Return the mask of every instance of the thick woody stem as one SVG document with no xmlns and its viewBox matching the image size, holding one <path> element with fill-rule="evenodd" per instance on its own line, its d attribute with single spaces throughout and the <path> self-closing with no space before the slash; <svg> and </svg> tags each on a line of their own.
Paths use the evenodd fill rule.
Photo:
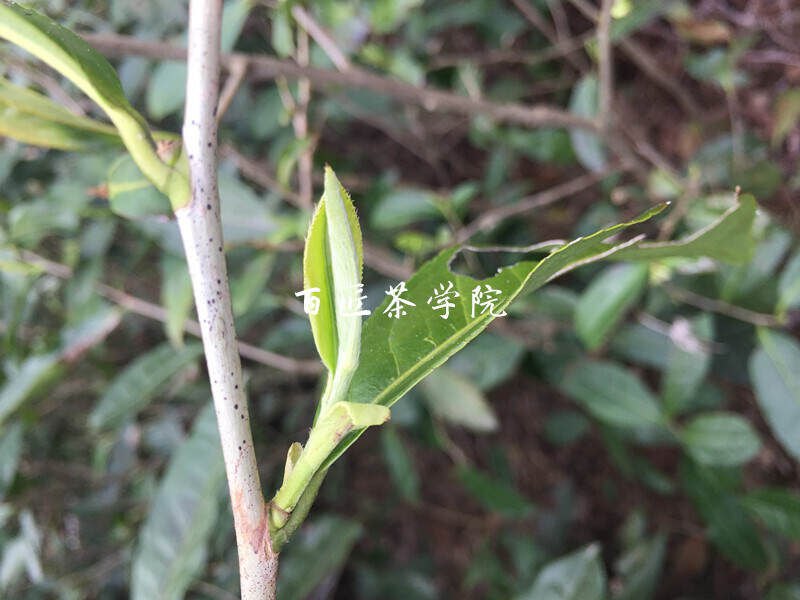
<svg viewBox="0 0 800 600">
<path fill-rule="evenodd" d="M 238 548 L 242 600 L 274 600 L 278 560 L 270 544 L 266 506 L 262 493 L 254 450 L 236 340 L 223 245 L 217 178 L 217 127 L 216 120 L 219 80 L 221 0 L 190 0 L 187 88 L 183 139 L 190 166 L 191 202 L 176 212 L 194 292 L 225 463 Z"/>
</svg>

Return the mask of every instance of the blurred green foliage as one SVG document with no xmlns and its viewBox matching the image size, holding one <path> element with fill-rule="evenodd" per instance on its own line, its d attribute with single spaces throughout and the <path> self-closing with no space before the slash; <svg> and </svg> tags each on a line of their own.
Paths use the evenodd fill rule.
<svg viewBox="0 0 800 600">
<path fill-rule="evenodd" d="M 392 407 L 392 422 L 334 465 L 310 519 L 283 554 L 278 597 L 562 599 L 710 597 L 712 574 L 745 583 L 725 597 L 798 598 L 795 570 L 800 523 L 796 462 L 800 454 L 800 344 L 796 341 L 800 274 L 797 228 L 781 211 L 757 210 L 753 261 L 736 267 L 693 254 L 735 257 L 750 249 L 746 234 L 707 228 L 735 206 L 734 186 L 767 202 L 797 192 L 798 115 L 796 78 L 776 83 L 756 66 L 775 41 L 734 14 L 697 15 L 685 2 L 616 2 L 612 35 L 618 60 L 616 120 L 641 126 L 625 138 L 645 158 L 633 173 L 609 173 L 595 189 L 493 224 L 470 241 L 503 247 L 585 235 L 669 199 L 674 207 L 643 230 L 686 244 L 684 256 L 658 256 L 665 245 L 650 247 L 649 261 L 588 267 L 516 301 L 503 318 Z M 199 346 L 183 334 L 192 303 L 180 241 L 165 198 L 146 181 L 101 122 L 100 111 L 23 53 L 8 44 L 0 47 L 0 133 L 83 153 L 42 150 L 3 138 L 0 156 L 0 597 L 28 598 L 237 597 L 237 566 L 233 529 Z M 294 130 L 299 84 L 245 79 L 220 123 L 222 215 L 238 333 L 256 346 L 300 358 L 314 358 L 314 340 L 293 296 L 302 286 L 301 250 L 310 215 L 295 193 L 300 157 L 313 149 L 315 172 L 330 161 L 352 193 L 364 232 L 368 308 L 409 271 L 455 241 L 469 222 L 585 173 L 611 167 L 616 151 L 592 133 L 500 123 L 480 114 L 468 118 L 396 104 L 387 95 L 341 86 L 312 90 L 306 136 Z M 295 58 L 302 33 L 291 9 L 304 6 L 351 62 L 400 80 L 495 102 L 548 102 L 589 118 L 598 110 L 595 28 L 564 2 L 525 2 L 561 36 L 585 36 L 572 55 L 587 63 L 580 71 L 560 53 L 541 59 L 554 45 L 509 1 L 382 0 L 260 3 L 235 0 L 225 2 L 224 49 Z M 246 375 L 264 487 L 276 489 L 288 443 L 303 438 L 314 411 L 314 380 L 248 361 Z M 30 3 L 70 28 L 184 43 L 186 4 L 158 0 L 79 0 Z M 126 95 L 159 129 L 180 131 L 185 65 L 128 55 L 116 63 Z M 645 41 L 660 35 L 674 51 L 661 67 L 702 103 L 717 104 L 720 114 L 676 116 L 674 102 L 624 55 L 623 40 Z M 486 276 L 520 258 L 475 252 L 456 269 Z M 53 127 L 40 126 L 41 107 L 68 101 Z M 319 68 L 335 68 L 321 46 L 311 41 L 309 63 Z M 126 300 L 146 299 L 150 321 Z"/>
</svg>

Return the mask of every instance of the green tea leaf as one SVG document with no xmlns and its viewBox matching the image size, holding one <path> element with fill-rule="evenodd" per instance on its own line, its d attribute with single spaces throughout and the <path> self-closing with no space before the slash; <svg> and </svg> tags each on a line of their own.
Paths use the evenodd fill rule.
<svg viewBox="0 0 800 600">
<path fill-rule="evenodd" d="M 96 133 L 115 140 L 117 144 L 121 144 L 115 128 L 112 126 L 81 115 L 74 114 L 62 106 L 54 102 L 48 97 L 36 91 L 16 85 L 4 78 L 0 77 L 0 104 L 14 108 L 23 113 L 48 121 L 65 125 L 77 130 Z"/>
<path fill-rule="evenodd" d="M 566 244 L 552 252 L 540 261 L 526 260 L 502 269 L 494 276 L 480 281 L 451 271 L 449 266 L 459 249 L 453 248 L 444 251 L 424 265 L 404 286 L 396 285 L 365 323 L 362 335 L 362 351 L 370 360 L 360 361 L 347 396 L 351 402 L 376 403 L 390 407 L 418 382 L 479 334 L 523 290 L 533 291 L 558 276 L 584 264 L 615 256 L 616 252 L 633 242 L 624 242 L 610 249 L 604 241 L 612 235 L 631 225 L 645 221 L 663 209 L 663 204 L 627 223 L 616 225 Z M 455 306 L 449 310 L 448 319 L 442 319 L 443 311 L 434 311 L 428 301 L 433 293 L 450 283 L 459 295 L 451 298 Z M 362 432 L 354 432 L 345 437 L 325 464 L 333 462 Z M 471 296 L 480 292 L 474 307 Z M 493 307 L 489 301 L 497 299 Z"/>
<path fill-rule="evenodd" d="M 181 62 L 165 61 L 158 64 L 152 72 L 145 98 L 148 114 L 156 120 L 160 120 L 180 110 L 184 105 L 186 98 L 186 89 L 187 69 L 185 60 Z M 231 52 L 252 6 L 252 0 L 233 0 L 224 3 L 222 18 L 220 48 L 222 52 Z"/>
<path fill-rule="evenodd" d="M 707 534 L 709 538 L 725 556 L 741 567 L 759 570 L 764 568 L 768 562 L 766 550 L 756 529 L 742 504 L 731 494 L 727 485 L 710 469 L 686 459 L 682 464 L 681 473 L 686 491 L 697 510 L 707 524 Z"/>
<path fill-rule="evenodd" d="M 710 368 L 712 358 L 708 345 L 713 339 L 713 320 L 709 313 L 702 313 L 690 321 L 685 319 L 674 322 L 672 331 L 680 334 L 679 346 L 674 343 L 670 346 L 666 368 L 662 378 L 662 396 L 666 412 L 673 416 L 679 414 L 692 406 L 698 390 Z"/>
<path fill-rule="evenodd" d="M 800 539 L 800 496 L 796 493 L 787 489 L 779 488 L 763 488 L 750 493 L 740 499 L 746 509 L 767 527 L 777 534 L 795 540 Z"/>
<path fill-rule="evenodd" d="M 648 265 L 643 263 L 625 264 L 611 266 L 594 278 L 579 300 L 575 314 L 575 327 L 578 335 L 589 350 L 596 350 L 606 338 L 608 334 L 636 302 L 647 284 L 648 276 Z"/>
<path fill-rule="evenodd" d="M 459 425 L 476 432 L 489 432 L 496 431 L 498 427 L 498 420 L 483 393 L 468 379 L 451 370 L 446 365 L 437 369 L 421 382 L 423 394 L 432 413 L 444 421 L 455 425 Z"/>
<path fill-rule="evenodd" d="M 213 405 L 208 404 L 196 418 L 191 434 L 179 447 L 171 459 L 142 527 L 133 561 L 131 577 L 131 599 L 136 600 L 180 600 L 205 563 L 207 554 L 207 542 L 217 520 L 220 497 L 225 485 L 225 469 Z"/>
<path fill-rule="evenodd" d="M 305 600 L 324 579 L 341 569 L 355 544 L 364 532 L 360 523 L 332 516 L 326 516 L 317 519 L 303 528 L 293 541 L 281 554 L 281 566 L 278 578 L 277 597 L 283 600 Z"/>
<path fill-rule="evenodd" d="M 391 426 L 384 426 L 381 431 L 382 453 L 392 481 L 405 500 L 411 504 L 418 504 L 420 499 L 419 488 L 419 479 L 410 455 L 396 428 Z"/>
<path fill-rule="evenodd" d="M 751 460 L 758 452 L 762 443 L 757 434 L 748 421 L 736 414 L 724 412 L 702 414 L 694 418 L 681 431 L 681 439 L 688 453 L 699 463 L 716 466 L 736 466 Z"/>
<path fill-rule="evenodd" d="M 22 451 L 23 435 L 23 428 L 21 422 L 15 422 L 8 427 L 0 429 L 0 500 L 2 500 L 8 488 L 13 482 L 16 475 L 20 457 Z"/>
<path fill-rule="evenodd" d="M 339 182 L 332 170 L 328 166 L 325 176 L 325 191 L 312 219 L 306 243 L 304 258 L 304 281 L 307 304 L 311 295 L 317 296 L 319 304 L 315 315 L 313 309 L 309 314 L 312 330 L 319 354 L 331 374 L 329 381 L 330 391 L 325 395 L 339 400 L 346 391 L 358 362 L 360 349 L 361 327 L 360 304 L 357 299 L 361 297 L 362 246 L 361 233 L 354 207 L 347 193 Z"/>
<path fill-rule="evenodd" d="M 681 257 L 690 258 L 707 257 L 727 263 L 739 265 L 749 262 L 753 257 L 755 246 L 753 237 L 751 233 L 757 208 L 756 200 L 749 193 L 739 197 L 739 202 L 727 210 L 717 219 L 705 227 L 680 240 L 661 242 L 643 242 L 620 251 L 615 257 L 620 260 L 654 260 L 664 258 Z"/>
<path fill-rule="evenodd" d="M 195 361 L 202 353 L 202 344 L 189 344 L 178 350 L 169 344 L 163 344 L 139 357 L 119 374 L 107 389 L 89 416 L 89 425 L 94 431 L 117 426 L 134 415 L 150 402 L 162 385 L 181 369 Z"/>
<path fill-rule="evenodd" d="M 0 135 L 33 145 L 65 150 L 82 151 L 98 150 L 115 146 L 121 146 L 122 142 L 114 127 L 70 112 L 44 95 L 32 90 L 15 85 L 4 78 L 0 78 Z"/>
<path fill-rule="evenodd" d="M 782 333 L 767 329 L 760 329 L 758 333 L 759 345 L 756 351 L 750 356 L 749 369 L 759 406 L 777 439 L 789 453 L 800 460 L 800 346 L 797 341 Z"/>
<path fill-rule="evenodd" d="M 6 381 L 0 390 L 0 425 L 12 413 L 28 400 L 45 391 L 64 373 L 64 367 L 61 363 L 61 356 L 59 352 L 53 352 L 46 354 L 39 354 L 28 357 L 20 366 L 16 373 Z"/>
<path fill-rule="evenodd" d="M 611 596 L 613 600 L 650 600 L 656 592 L 663 568 L 667 544 L 666 536 L 660 534 L 649 540 L 642 540 L 627 551 L 615 562 L 615 567 L 622 584 Z"/>
<path fill-rule="evenodd" d="M 606 152 L 600 137 L 595 133 L 578 129 L 570 130 L 570 137 L 575 154 L 582 165 L 592 171 L 599 172 L 606 166 Z M 569 104 L 570 112 L 580 117 L 589 118 L 595 118 L 598 106 L 598 82 L 596 74 L 588 74 L 581 78 L 572 91 Z"/>
<path fill-rule="evenodd" d="M 629 428 L 648 427 L 662 423 L 662 417 L 659 405 L 649 389 L 633 374 L 621 366 L 612 362 L 586 360 L 581 362 L 570 371 L 561 385 L 564 392 L 578 402 L 597 419 L 610 425 Z"/>
<path fill-rule="evenodd" d="M 139 219 L 156 215 L 168 215 L 172 213 L 168 198 L 158 190 L 140 170 L 129 154 L 123 154 L 109 168 L 107 179 L 109 202 L 112 212 L 126 218 L 133 219 Z"/>
<path fill-rule="evenodd" d="M 69 79 L 104 110 L 111 120 L 137 164 L 154 182 L 159 189 L 170 196 L 176 208 L 188 203 L 189 193 L 187 172 L 167 166 L 157 155 L 150 131 L 144 119 L 131 106 L 127 100 L 115 71 L 104 57 L 81 38 L 47 17 L 21 5 L 1 3 L 0 8 L 0 36 L 21 47 L 43 61 Z"/>
<path fill-rule="evenodd" d="M 581 438 L 590 429 L 590 424 L 586 417 L 580 412 L 572 410 L 563 410 L 549 414 L 543 424 L 542 434 L 549 443 L 559 446 L 567 445 Z"/>
<path fill-rule="evenodd" d="M 0 135 L 28 144 L 54 149 L 84 152 L 101 150 L 106 149 L 110 146 L 119 145 L 120 141 L 118 137 L 74 127 L 29 114 L 4 104 L 0 100 Z"/>
<path fill-rule="evenodd" d="M 789 310 L 796 308 L 800 305 L 800 252 L 795 252 L 789 260 L 781 273 L 778 283 L 778 288 L 779 298 L 776 307 L 776 315 L 783 316 Z"/>
<path fill-rule="evenodd" d="M 797 583 L 793 584 L 777 584 L 770 588 L 765 597 L 765 600 L 800 600 L 800 584 Z"/>
<path fill-rule="evenodd" d="M 592 544 L 586 547 L 545 565 L 528 591 L 516 597 L 516 600 L 603 600 L 606 596 L 606 575 L 601 559 L 600 548 L 599 544 Z"/>
<path fill-rule="evenodd" d="M 161 263 L 162 280 L 161 291 L 161 301 L 167 313 L 164 327 L 168 338 L 174 347 L 179 347 L 183 346 L 184 325 L 189 316 L 194 303 L 191 281 L 185 259 L 168 254 L 164 254 Z"/>
<path fill-rule="evenodd" d="M 533 512 L 535 506 L 516 490 L 505 483 L 494 478 L 472 467 L 462 466 L 457 469 L 456 474 L 461 485 L 474 497 L 476 501 L 489 511 L 511 518 L 518 518 L 527 516 Z"/>
</svg>

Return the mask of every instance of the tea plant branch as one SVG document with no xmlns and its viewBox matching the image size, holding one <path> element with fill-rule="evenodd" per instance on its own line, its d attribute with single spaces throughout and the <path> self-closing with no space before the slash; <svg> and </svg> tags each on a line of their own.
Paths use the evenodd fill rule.
<svg viewBox="0 0 800 600">
<path fill-rule="evenodd" d="M 264 56 L 234 53 L 220 55 L 222 67 L 229 70 L 232 61 L 239 58 L 247 59 L 249 76 L 254 81 L 273 80 L 281 76 L 293 79 L 307 77 L 315 87 L 347 86 L 373 91 L 406 103 L 418 105 L 429 111 L 447 111 L 469 116 L 484 115 L 502 122 L 515 123 L 529 127 L 564 127 L 598 131 L 593 120 L 574 115 L 555 106 L 540 104 L 529 106 L 513 103 L 501 103 L 480 99 L 475 99 L 440 90 L 408 84 L 392 78 L 371 73 L 363 69 L 354 67 L 342 72 L 308 66 L 302 67 L 291 61 L 280 60 Z M 130 36 L 112 35 L 84 34 L 84 39 L 108 56 L 125 57 L 134 55 L 164 60 L 185 60 L 186 49 L 167 43 L 140 40 Z"/>
<path fill-rule="evenodd" d="M 591 187 L 616 171 L 626 169 L 626 165 L 622 165 L 597 172 L 591 172 L 572 179 L 566 182 L 528 196 L 514 203 L 504 205 L 484 212 L 465 227 L 456 233 L 455 239 L 456 243 L 462 243 L 477 233 L 489 231 L 505 219 L 531 210 L 549 205 Z"/>
<path fill-rule="evenodd" d="M 222 0 L 191 0 L 189 10 L 187 84 L 183 140 L 189 163 L 191 202 L 175 211 L 183 243 L 195 298 L 222 447 L 233 513 L 239 561 L 242 600 L 275 599 L 278 559 L 270 544 L 266 504 L 263 497 L 253 444 L 237 346 L 223 244 L 217 176 L 217 125 L 216 121 L 220 68 L 219 58 Z"/>
<path fill-rule="evenodd" d="M 319 375 L 322 371 L 322 366 L 316 361 L 300 360 L 285 356 L 239 341 L 238 346 L 240 356 L 250 360 L 288 373 L 302 375 Z M 168 320 L 167 311 L 161 306 L 125 292 L 106 283 L 97 283 L 94 287 L 95 292 L 130 312 L 162 323 Z M 24 262 L 60 279 L 70 280 L 73 276 L 73 270 L 66 265 L 48 259 L 28 250 L 21 250 L 19 256 Z M 186 319 L 183 329 L 186 333 L 201 338 L 201 326 L 196 320 Z"/>
</svg>

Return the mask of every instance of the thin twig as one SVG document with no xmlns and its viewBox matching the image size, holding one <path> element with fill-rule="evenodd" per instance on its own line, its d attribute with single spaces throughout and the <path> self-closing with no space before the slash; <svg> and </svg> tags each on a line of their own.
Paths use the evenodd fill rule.
<svg viewBox="0 0 800 600">
<path fill-rule="evenodd" d="M 391 78 L 374 74 L 359 68 L 353 67 L 343 72 L 313 67 L 302 67 L 293 62 L 274 59 L 266 56 L 242 54 L 221 55 L 221 63 L 224 69 L 229 69 L 232 61 L 239 57 L 248 61 L 250 79 L 255 81 L 276 79 L 281 76 L 293 79 L 307 77 L 315 87 L 325 88 L 345 86 L 369 90 L 412 104 L 418 105 L 429 111 L 446 111 L 471 116 L 482 115 L 504 122 L 515 123 L 529 127 L 563 127 L 596 131 L 596 126 L 593 120 L 577 116 L 554 106 L 543 104 L 528 106 L 512 103 L 501 103 L 480 99 L 473 99 L 455 94 L 426 87 L 416 86 Z M 167 43 L 144 41 L 130 36 L 85 34 L 84 39 L 108 56 L 124 57 L 134 55 L 163 60 L 184 60 L 187 53 L 184 48 Z"/>
<path fill-rule="evenodd" d="M 241 60 L 231 61 L 231 65 L 226 82 L 220 94 L 220 98 L 216 118 L 217 124 L 219 124 L 234 98 L 246 75 L 248 66 L 246 61 Z"/>
<path fill-rule="evenodd" d="M 226 470 L 236 533 L 242 600 L 275 600 L 278 559 L 271 546 L 267 515 L 254 449 L 235 331 L 223 244 L 217 176 L 217 121 L 220 57 L 221 0 L 190 0 L 188 37 L 187 87 L 183 139 L 189 161 L 191 188 L 191 198 L 188 205 L 175 210 L 188 265 L 202 337 Z"/>
<path fill-rule="evenodd" d="M 478 232 L 485 232 L 493 228 L 503 220 L 528 211 L 546 206 L 591 187 L 616 171 L 627 167 L 623 166 L 589 173 L 521 199 L 517 202 L 505 205 L 486 211 L 464 228 L 456 233 L 456 242 L 462 243 Z"/>
<path fill-rule="evenodd" d="M 610 123 L 613 88 L 613 60 L 610 40 L 611 10 L 615 0 L 602 0 L 600 15 L 598 20 L 597 29 L 598 57 L 598 78 L 599 82 L 598 97 L 598 109 L 596 115 L 599 128 L 603 131 L 609 131 Z"/>
<path fill-rule="evenodd" d="M 757 312 L 716 299 L 704 296 L 683 288 L 678 287 L 668 283 L 663 283 L 661 287 L 672 297 L 676 300 L 708 311 L 725 315 L 730 317 L 756 326 L 773 327 L 779 327 L 783 325 L 782 321 L 772 315 Z"/>
<path fill-rule="evenodd" d="M 291 9 L 291 13 L 298 25 L 319 45 L 339 71 L 347 71 L 351 66 L 350 62 L 346 56 L 339 48 L 333 39 L 313 18 L 303 7 L 298 4 L 294 4 Z"/>
<path fill-rule="evenodd" d="M 289 373 L 315 375 L 320 373 L 322 368 L 318 361 L 308 361 L 291 358 L 239 341 L 239 352 L 242 357 Z M 130 294 L 104 283 L 97 283 L 95 287 L 95 292 L 121 307 L 133 313 L 162 323 L 167 321 L 168 317 L 167 311 L 161 306 Z M 21 250 L 19 256 L 25 262 L 59 279 L 70 280 L 73 276 L 73 270 L 65 265 L 48 259 L 29 250 Z M 190 335 L 201 337 L 200 323 L 191 319 L 187 319 L 184 324 L 183 330 Z"/>
<path fill-rule="evenodd" d="M 313 184 L 312 180 L 313 162 L 313 144 L 309 143 L 299 156 L 297 165 L 298 187 L 298 193 L 301 203 L 309 211 L 313 205 Z M 302 76 L 297 83 L 297 104 L 292 120 L 295 137 L 299 140 L 308 141 L 308 110 L 311 97 L 311 84 L 308 78 Z M 305 30 L 299 29 L 297 33 L 296 56 L 297 61 L 300 66 L 309 66 L 309 37 Z"/>
<path fill-rule="evenodd" d="M 689 115 L 694 116 L 700 113 L 700 109 L 693 99 L 683 88 L 678 81 L 665 72 L 658 63 L 642 45 L 630 38 L 625 38 L 616 42 L 628 58 L 641 69 L 643 73 L 671 95 Z M 597 24 L 599 17 L 599 12 L 585 0 L 569 0 L 585 17 Z"/>
<path fill-rule="evenodd" d="M 527 0 L 510 0 L 517 9 L 554 47 L 559 46 L 562 42 L 556 30 L 543 18 L 532 4 Z M 570 53 L 566 53 L 565 58 L 579 71 L 585 70 L 586 66 L 580 55 Z"/>
<path fill-rule="evenodd" d="M 523 52 L 516 50 L 491 50 L 487 52 L 477 52 L 469 54 L 439 54 L 432 56 L 430 64 L 431 68 L 436 69 L 467 63 L 478 65 L 489 65 L 499 63 L 516 63 L 533 66 L 549 61 L 561 58 L 568 54 L 584 47 L 587 40 L 591 38 L 593 34 L 587 33 L 561 41 L 542 50 L 534 52 Z"/>
</svg>

